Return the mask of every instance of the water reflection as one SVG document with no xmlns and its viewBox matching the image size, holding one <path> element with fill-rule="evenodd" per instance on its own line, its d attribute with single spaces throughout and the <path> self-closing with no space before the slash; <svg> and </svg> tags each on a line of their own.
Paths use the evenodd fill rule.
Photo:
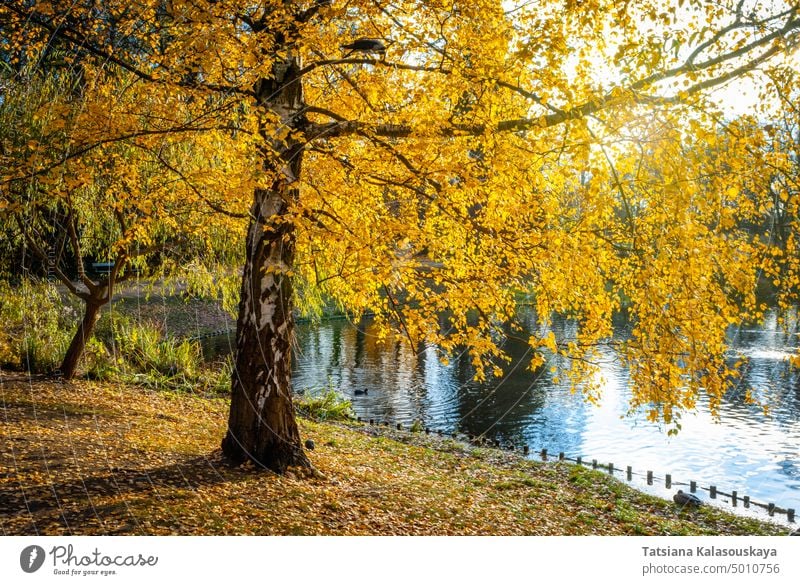
<svg viewBox="0 0 800 585">
<path fill-rule="evenodd" d="M 628 373 L 609 347 L 601 353 L 602 398 L 596 406 L 571 393 L 566 383 L 554 384 L 549 374 L 539 375 L 527 370 L 528 348 L 523 341 L 509 340 L 505 348 L 513 359 L 504 378 L 480 384 L 472 380 L 474 373 L 467 356 L 459 356 L 444 365 L 433 347 L 414 349 L 403 343 L 380 345 L 368 320 L 356 325 L 340 320 L 298 326 L 295 366 L 295 388 L 318 388 L 332 384 L 353 401 L 355 411 L 361 418 L 402 422 L 407 425 L 418 419 L 431 428 L 492 436 L 506 442 L 530 445 L 534 453 L 542 447 L 623 467 L 629 465 L 639 471 L 650 469 L 661 475 L 670 472 L 676 481 L 696 480 L 702 485 L 716 484 L 723 491 L 737 490 L 755 500 L 776 502 L 779 506 L 800 508 L 800 377 L 784 359 L 797 349 L 798 336 L 784 331 L 772 318 L 763 328 L 735 331 L 736 346 L 749 360 L 742 383 L 763 390 L 772 408 L 768 417 L 756 406 L 745 404 L 742 390 L 731 392 L 723 401 L 720 421 L 714 420 L 702 402 L 696 412 L 683 416 L 681 433 L 675 437 L 667 437 L 664 429 L 640 416 L 626 417 L 630 394 Z M 527 329 L 519 335 L 524 340 L 535 321 L 521 318 Z M 368 395 L 355 395 L 355 390 L 369 389 Z"/>
</svg>

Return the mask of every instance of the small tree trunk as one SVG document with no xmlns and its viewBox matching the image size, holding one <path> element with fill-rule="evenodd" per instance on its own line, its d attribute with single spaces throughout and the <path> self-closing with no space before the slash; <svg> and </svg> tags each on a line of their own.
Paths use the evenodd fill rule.
<svg viewBox="0 0 800 585">
<path fill-rule="evenodd" d="M 84 316 L 76 331 L 66 352 L 58 372 L 65 379 L 72 379 L 76 372 L 78 364 L 84 352 L 87 342 L 91 337 L 93 333 L 100 314 L 100 310 L 107 300 L 90 299 L 86 301 Z"/>
</svg>

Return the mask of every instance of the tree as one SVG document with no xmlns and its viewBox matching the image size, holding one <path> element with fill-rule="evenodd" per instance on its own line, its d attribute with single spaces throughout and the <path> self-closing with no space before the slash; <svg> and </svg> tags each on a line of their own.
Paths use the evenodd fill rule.
<svg viewBox="0 0 800 585">
<path fill-rule="evenodd" d="M 799 72 L 788 67 L 778 67 L 768 71 L 769 83 L 764 93 L 774 95 L 782 106 L 778 116 L 769 119 L 762 125 L 765 136 L 765 163 L 770 172 L 761 190 L 767 194 L 771 199 L 766 207 L 770 212 L 766 214 L 766 236 L 774 242 L 772 249 L 772 260 L 766 272 L 776 290 L 777 304 L 784 309 L 792 308 L 800 290 L 800 259 L 797 248 L 800 238 L 800 114 L 797 85 Z M 795 365 L 800 365 L 800 357 L 794 356 Z"/>
<path fill-rule="evenodd" d="M 163 1 L 43 2 L 5 2 L 0 17 L 12 22 L 11 46 L 42 51 L 56 37 L 94 65 L 96 103 L 110 103 L 127 90 L 101 71 L 124 70 L 151 93 L 147 112 L 134 106 L 125 116 L 149 116 L 165 140 L 196 140 L 211 126 L 229 128 L 258 152 L 237 324 L 237 350 L 229 424 L 222 451 L 235 461 L 253 460 L 279 472 L 292 465 L 308 466 L 291 407 L 291 360 L 294 296 L 313 299 L 322 292 L 355 313 L 374 312 L 387 334 L 441 347 L 443 358 L 456 346 L 467 346 L 478 376 L 498 374 L 503 363 L 502 324 L 513 320 L 518 293 L 533 293 L 542 331 L 531 340 L 536 368 L 557 352 L 573 358 L 570 375 L 582 380 L 591 373 L 593 348 L 611 335 L 611 316 L 624 305 L 636 326 L 626 357 L 634 365 L 635 403 L 647 404 L 653 416 L 670 424 L 706 390 L 713 408 L 731 379 L 724 358 L 724 329 L 733 320 L 759 310 L 748 300 L 763 248 L 728 224 L 728 216 L 748 212 L 739 205 L 752 178 L 746 166 L 717 166 L 719 113 L 709 93 L 795 51 L 799 38 L 798 6 L 776 3 L 769 14 L 757 4 L 695 1 L 623 3 L 599 0 L 509 4 L 490 0 L 306 2 Z M 107 132 L 74 134 L 70 160 L 109 142 L 139 141 L 144 131 L 115 124 Z M 554 311 L 577 322 L 575 338 L 557 341 L 547 326 Z M 379 41 L 382 54 L 356 50 L 360 38 Z M 174 116 L 177 104 L 194 103 L 196 117 Z M 42 172 L 34 164 L 23 177 Z M 126 37 L 120 48 L 108 39 Z M 719 252 L 724 262 L 706 261 Z"/>
<path fill-rule="evenodd" d="M 8 172 L 24 172 L 35 160 L 47 168 L 21 181 L 13 181 L 2 194 L 0 216 L 11 229 L 11 242 L 15 239 L 40 262 L 40 275 L 54 278 L 84 303 L 84 312 L 56 373 L 66 379 L 72 379 L 104 306 L 111 301 L 117 286 L 135 274 L 150 272 L 148 261 L 158 252 L 162 277 L 167 275 L 164 259 L 189 261 L 205 255 L 210 261 L 228 244 L 223 232 L 240 229 L 243 216 L 235 182 L 217 183 L 219 177 L 204 178 L 213 151 L 226 146 L 211 132 L 206 142 L 183 145 L 114 142 L 97 146 L 79 159 L 65 155 L 73 144 L 67 139 L 81 132 L 94 133 L 93 103 L 74 88 L 85 80 L 71 70 L 50 71 L 42 68 L 9 76 L 0 106 L 1 138 L 9 153 L 3 161 Z M 141 108 L 148 98 L 131 88 L 126 97 Z M 212 202 L 227 197 L 228 212 Z M 100 261 L 100 271 L 87 267 L 90 260 Z M 127 107 L 126 100 L 116 100 L 118 109 Z M 209 198 L 203 194 L 209 190 L 215 193 Z"/>
</svg>

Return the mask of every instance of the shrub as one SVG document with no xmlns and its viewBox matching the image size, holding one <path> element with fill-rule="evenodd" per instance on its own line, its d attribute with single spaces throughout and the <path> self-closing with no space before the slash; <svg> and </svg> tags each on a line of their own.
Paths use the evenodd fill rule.
<svg viewBox="0 0 800 585">
<path fill-rule="evenodd" d="M 133 325 L 132 319 L 115 309 L 114 305 L 110 305 L 108 310 L 102 313 L 96 325 L 94 333 L 94 337 L 105 345 L 109 351 L 113 351 L 115 347 L 115 343 L 117 335 L 121 335 L 123 330 L 129 330 Z"/>
<path fill-rule="evenodd" d="M 56 286 L 47 280 L 23 280 L 19 286 L 13 287 L 5 282 L 0 282 L 0 321 L 3 325 L 0 334 L 0 363 L 7 367 L 20 368 L 31 373 L 48 373 L 54 371 L 60 363 L 72 337 L 79 315 L 77 303 L 71 302 L 60 294 Z"/>
<path fill-rule="evenodd" d="M 201 371 L 199 379 L 198 389 L 204 390 L 209 393 L 217 395 L 230 395 L 232 375 L 234 366 L 233 356 L 229 355 L 222 359 L 218 360 L 206 365 Z"/>
<path fill-rule="evenodd" d="M 159 327 L 147 322 L 137 323 L 118 315 L 111 322 L 111 335 L 107 337 L 106 346 L 117 356 L 110 374 L 116 373 L 119 379 L 153 388 L 221 395 L 229 394 L 234 360 L 229 356 L 211 363 L 204 363 L 201 345 L 198 341 L 166 337 Z M 106 336 L 108 331 L 100 331 Z"/>
<path fill-rule="evenodd" d="M 352 403 L 343 397 L 333 388 L 330 387 L 323 391 L 307 393 L 296 397 L 294 401 L 297 412 L 302 415 L 317 420 L 350 420 L 355 417 L 352 407 Z"/>
<path fill-rule="evenodd" d="M 180 340 L 172 338 L 166 338 L 159 328 L 148 323 L 133 323 L 127 322 L 116 325 L 114 339 L 115 347 L 121 358 L 137 369 L 143 372 L 157 372 L 167 377 L 180 376 L 192 378 L 196 376 L 201 364 L 202 357 L 199 344 L 186 340 Z"/>
<path fill-rule="evenodd" d="M 93 380 L 106 381 L 114 379 L 118 373 L 117 363 L 113 355 L 102 341 L 94 337 L 87 341 L 84 354 L 84 362 L 86 365 L 86 377 Z"/>
</svg>

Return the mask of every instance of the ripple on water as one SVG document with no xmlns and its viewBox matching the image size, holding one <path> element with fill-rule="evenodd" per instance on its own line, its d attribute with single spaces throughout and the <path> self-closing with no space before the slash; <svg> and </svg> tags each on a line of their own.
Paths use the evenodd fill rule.
<svg viewBox="0 0 800 585">
<path fill-rule="evenodd" d="M 630 465 L 637 471 L 653 470 L 658 476 L 671 472 L 675 481 L 697 480 L 701 485 L 716 484 L 722 490 L 736 489 L 758 501 L 772 501 L 783 507 L 800 508 L 800 375 L 790 370 L 786 358 L 797 352 L 797 336 L 784 333 L 773 321 L 763 328 L 736 331 L 737 348 L 733 353 L 749 358 L 740 388 L 726 397 L 720 408 L 721 422 L 716 422 L 701 401 L 697 413 L 683 416 L 683 429 L 677 437 L 666 437 L 665 429 L 647 421 L 641 413 L 625 419 L 629 396 L 628 375 L 610 348 L 602 356 L 603 395 L 598 406 L 588 404 L 562 384 L 553 384 L 548 374 L 533 375 L 520 361 L 527 352 L 526 344 L 509 341 L 505 348 L 518 367 L 502 379 L 477 384 L 468 358 L 458 356 L 445 366 L 432 347 L 414 351 L 405 345 L 380 346 L 367 321 L 356 327 L 342 319 L 314 325 L 307 324 L 297 327 L 298 347 L 303 349 L 294 356 L 295 389 L 335 387 L 352 400 L 357 416 L 407 424 L 419 419 L 430 428 L 494 436 L 530 446 L 533 454 L 545 446 L 550 452 L 614 462 L 619 467 Z M 743 404 L 744 387 L 751 385 L 771 408 L 767 417 L 759 407 Z M 354 395 L 355 389 L 369 388 L 369 395 Z M 229 350 L 230 343 L 218 344 L 217 351 Z M 525 330 L 517 335 L 527 339 Z"/>
</svg>

